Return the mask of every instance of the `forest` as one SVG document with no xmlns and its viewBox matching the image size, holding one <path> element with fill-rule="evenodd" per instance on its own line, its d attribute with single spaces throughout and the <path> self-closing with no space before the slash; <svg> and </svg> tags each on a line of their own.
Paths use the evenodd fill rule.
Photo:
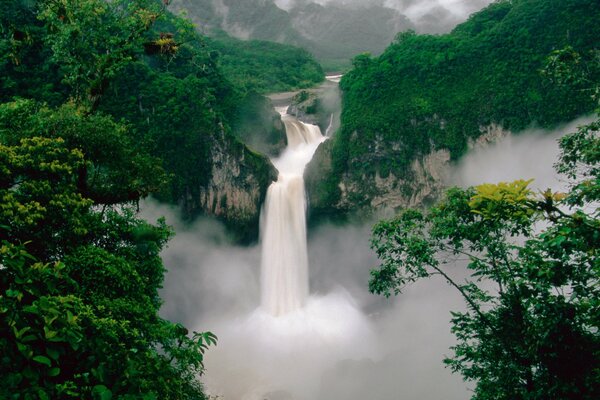
<svg viewBox="0 0 600 400">
<path fill-rule="evenodd" d="M 210 325 L 195 330 L 160 315 L 166 268 L 162 257 L 176 230 L 162 218 L 149 222 L 140 216 L 140 202 L 148 198 L 176 207 L 190 226 L 198 216 L 218 217 L 230 229 L 226 233 L 240 243 L 252 243 L 259 234 L 259 211 L 267 188 L 279 175 L 268 158 L 282 142 L 282 121 L 265 94 L 311 88 L 324 81 L 324 70 L 307 50 L 279 43 L 235 39 L 222 32 L 206 37 L 188 20 L 169 11 L 169 1 L 139 0 L 3 0 L 0 17 L 0 399 L 124 399 L 211 399 L 202 382 L 207 355 L 222 344 Z M 396 216 L 378 221 L 372 229 L 371 248 L 379 260 L 363 287 L 374 295 L 402 295 L 410 284 L 436 277 L 449 285 L 465 303 L 465 309 L 451 312 L 450 326 L 456 341 L 442 362 L 470 385 L 468 395 L 475 400 L 592 400 L 600 397 L 600 210 L 600 95 L 599 8 L 596 0 L 497 0 L 446 35 L 424 35 L 402 31 L 380 56 L 357 54 L 340 84 L 342 95 L 341 128 L 319 148 L 330 151 L 329 170 L 316 184 L 328 212 L 340 216 L 369 206 L 373 179 L 393 175 L 411 180 L 411 162 L 440 148 L 449 152 L 451 163 L 461 159 L 486 126 L 495 125 L 517 132 L 531 126 L 552 127 L 584 114 L 591 120 L 561 138 L 555 168 L 566 183 L 565 190 L 534 191 L 529 180 L 481 184 L 474 187 L 447 189 L 434 203 L 394 210 Z M 351 210 L 338 204 L 341 187 L 357 188 Z M 307 335 L 294 343 L 309 352 L 318 338 Z M 233 193 L 229 196 L 215 189 L 225 175 Z M 262 136 L 268 150 L 252 147 L 252 136 Z M 457 259 L 464 263 L 467 276 L 455 277 Z M 214 265 L 213 270 L 227 274 L 226 266 Z M 344 372 L 352 372 L 352 362 L 346 362 Z M 212 298 L 204 308 L 216 307 Z"/>
<path fill-rule="evenodd" d="M 205 349 L 217 341 L 212 333 L 191 333 L 183 326 L 164 320 L 157 314 L 161 303 L 158 293 L 165 272 L 159 253 L 173 232 L 162 220 L 151 225 L 136 216 L 137 202 L 150 194 L 166 202 L 179 203 L 210 181 L 211 157 L 216 142 L 235 154 L 243 154 L 248 169 L 270 180 L 266 158 L 245 147 L 238 137 L 244 132 L 238 116 L 247 106 L 269 114 L 255 104 L 259 93 L 310 86 L 324 79 L 320 67 L 305 51 L 281 45 L 212 40 L 198 35 L 189 22 L 171 14 L 163 3 L 154 1 L 52 0 L 29 1 L 3 0 L 0 21 L 0 183 L 0 275 L 0 399 L 123 398 L 166 399 L 205 398 L 198 381 Z M 249 58 L 257 59 L 249 68 L 258 73 L 250 82 L 234 64 Z M 257 114 L 255 124 L 265 119 Z M 228 53 L 237 54 L 232 62 Z"/>
<path fill-rule="evenodd" d="M 327 201 L 323 208 L 329 207 L 337 212 L 346 207 L 340 205 L 339 182 L 362 188 L 350 194 L 354 203 L 367 206 L 372 194 L 365 183 L 376 175 L 385 178 L 389 175 L 411 177 L 411 162 L 435 150 L 448 149 L 452 160 L 460 158 L 468 148 L 468 143 L 481 136 L 486 127 L 497 126 L 516 132 L 532 126 L 547 128 L 594 110 L 595 102 L 587 91 L 588 80 L 598 81 L 598 69 L 591 67 L 589 79 L 573 79 L 572 85 L 560 86 L 554 84 L 545 71 L 549 66 L 551 53 L 555 60 L 577 57 L 580 69 L 595 65 L 599 28 L 596 22 L 599 12 L 596 1 L 587 0 L 548 1 L 543 0 L 495 1 L 460 25 L 447 35 L 423 35 L 408 31 L 399 33 L 393 43 L 377 58 L 364 53 L 353 58 L 353 67 L 340 82 L 343 93 L 342 128 L 332 144 L 332 170 L 328 178 L 316 188 Z"/>
</svg>

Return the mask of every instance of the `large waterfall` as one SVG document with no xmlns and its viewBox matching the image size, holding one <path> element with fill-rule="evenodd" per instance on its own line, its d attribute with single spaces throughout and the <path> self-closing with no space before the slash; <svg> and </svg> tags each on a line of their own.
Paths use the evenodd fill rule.
<svg viewBox="0 0 600 400">
<path fill-rule="evenodd" d="M 335 371 L 340 360 L 358 360 L 377 357 L 379 351 L 371 323 L 349 291 L 342 285 L 334 285 L 320 278 L 309 295 L 306 213 L 306 201 L 303 177 L 304 170 L 319 145 L 326 139 L 317 126 L 303 123 L 279 109 L 286 129 L 288 145 L 278 158 L 271 160 L 279 172 L 278 180 L 269 187 L 261 218 L 261 248 L 241 249 L 229 247 L 226 257 L 232 257 L 235 261 L 221 263 L 221 269 L 208 269 L 215 272 L 215 279 L 208 279 L 210 283 L 221 282 L 216 290 L 232 299 L 214 303 L 214 314 L 201 326 L 209 326 L 219 336 L 219 346 L 207 353 L 206 364 L 205 387 L 214 398 L 251 400 L 284 399 L 311 400 L 319 398 L 323 377 L 329 371 Z M 336 253 L 345 242 L 346 235 L 339 242 L 311 243 L 314 272 L 321 278 L 329 274 L 323 271 L 337 263 L 352 268 L 352 264 L 368 265 L 368 251 L 364 245 L 359 257 L 353 250 L 352 260 Z M 260 279 L 256 276 L 260 262 Z"/>
<path fill-rule="evenodd" d="M 310 160 L 319 144 L 325 139 L 318 126 L 302 123 L 291 115 L 283 114 L 282 119 L 285 124 L 288 146 L 279 158 L 272 160 L 279 173 L 278 180 L 270 185 L 268 190 L 263 212 L 261 239 L 262 244 L 261 281 L 261 304 L 264 310 L 275 316 L 282 315 L 301 308 L 305 303 L 309 293 L 308 282 L 308 264 L 306 238 L 306 205 L 303 176 L 304 168 Z"/>
</svg>

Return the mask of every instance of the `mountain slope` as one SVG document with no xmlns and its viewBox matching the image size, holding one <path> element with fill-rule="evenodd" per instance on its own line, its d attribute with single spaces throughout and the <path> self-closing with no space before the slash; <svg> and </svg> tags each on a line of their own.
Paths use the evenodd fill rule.
<svg viewBox="0 0 600 400">
<path fill-rule="evenodd" d="M 343 101 L 342 126 L 335 139 L 321 150 L 321 158 L 331 157 L 331 169 L 324 180 L 308 175 L 313 207 L 319 209 L 341 210 L 350 208 L 371 207 L 381 203 L 391 206 L 401 206 L 421 201 L 429 195 L 435 195 L 432 172 L 437 163 L 460 157 L 467 148 L 467 143 L 486 132 L 508 129 L 517 131 L 533 124 L 548 127 L 592 110 L 594 105 L 589 96 L 573 86 L 568 90 L 554 85 L 541 73 L 551 52 L 569 45 L 585 57 L 591 57 L 600 37 L 600 8 L 595 0 L 516 0 L 497 2 L 476 14 L 449 34 L 440 36 L 418 35 L 408 32 L 400 35 L 380 57 L 359 56 L 353 60 L 354 68 L 342 79 Z"/>
<path fill-rule="evenodd" d="M 186 13 L 200 31 L 213 36 L 222 30 L 237 38 L 265 40 L 294 45 L 308 50 L 327 67 L 334 68 L 339 65 L 348 65 L 350 57 L 363 52 L 380 53 L 393 39 L 396 33 L 413 27 L 412 23 L 398 11 L 375 3 L 359 4 L 348 6 L 337 5 L 333 2 L 322 5 L 311 2 L 297 2 L 294 7 L 286 11 L 279 8 L 273 0 L 174 0 L 173 5 L 176 10 Z"/>
</svg>

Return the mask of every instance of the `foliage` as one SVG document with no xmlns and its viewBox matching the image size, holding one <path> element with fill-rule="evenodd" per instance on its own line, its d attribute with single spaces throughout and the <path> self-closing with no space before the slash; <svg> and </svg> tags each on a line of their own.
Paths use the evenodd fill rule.
<svg viewBox="0 0 600 400">
<path fill-rule="evenodd" d="M 474 188 L 449 190 L 444 200 L 428 212 L 407 210 L 391 221 L 382 221 L 374 227 L 372 245 L 381 260 L 380 268 L 371 271 L 370 291 L 388 296 L 399 293 L 405 285 L 420 279 L 439 275 L 460 292 L 468 306 L 466 312 L 452 312 L 452 330 L 459 342 L 453 347 L 454 355 L 444 361 L 451 369 L 476 384 L 473 399 L 596 399 L 600 394 L 600 256 L 600 224 L 599 125 L 599 120 L 561 138 L 560 143 L 562 153 L 556 168 L 572 180 L 569 193 L 555 193 L 550 190 L 537 194 L 528 189 L 528 181 L 482 185 Z M 463 263 L 471 274 L 462 282 L 454 276 L 462 270 Z"/>
<path fill-rule="evenodd" d="M 544 71 L 548 69 L 547 57 L 560 59 L 566 56 L 560 49 L 569 48 L 580 56 L 579 69 L 586 72 L 588 81 L 598 80 L 600 71 L 584 67 L 593 65 L 600 31 L 597 22 L 600 10 L 594 0 L 574 0 L 560 1 L 533 0 L 511 1 L 503 0 L 494 2 L 446 35 L 419 35 L 410 31 L 400 33 L 381 56 L 358 55 L 353 61 L 353 69 L 344 76 L 340 84 L 343 91 L 342 127 L 334 139 L 333 160 L 334 174 L 338 182 L 345 173 L 354 181 L 355 187 L 369 187 L 361 179 L 372 180 L 376 173 L 385 178 L 391 173 L 404 179 L 411 179 L 411 161 L 434 150 L 447 149 L 455 161 L 466 151 L 468 141 L 482 135 L 482 128 L 494 124 L 516 132 L 533 125 L 548 127 L 592 111 L 595 105 L 584 88 L 586 83 L 579 79 L 573 79 L 560 86 L 555 84 Z"/>
<path fill-rule="evenodd" d="M 225 76 L 237 87 L 250 91 L 255 91 L 261 93 L 268 93 L 288 91 L 311 87 L 324 80 L 324 74 L 322 68 L 307 51 L 288 45 L 257 40 L 243 41 L 224 36 L 207 40 L 208 46 L 219 52 L 219 63 Z"/>
<path fill-rule="evenodd" d="M 36 398 L 155 398 L 204 398 L 196 377 L 202 370 L 202 357 L 207 344 L 215 344 L 212 334 L 189 334 L 183 327 L 161 319 L 158 315 L 159 301 L 158 292 L 164 272 L 159 254 L 171 232 L 162 222 L 153 226 L 136 218 L 131 210 L 120 206 L 99 208 L 79 190 L 78 172 L 86 163 L 81 149 L 69 148 L 68 141 L 61 138 L 22 138 L 17 145 L 2 145 L 0 167 L 2 171 L 0 223 L 0 328 L 1 376 L 0 393 L 3 398 L 19 399 Z"/>
<path fill-rule="evenodd" d="M 16 145 L 25 138 L 40 136 L 47 138 L 59 138 L 65 142 L 66 147 L 81 151 L 86 162 L 74 171 L 79 189 L 84 196 L 93 200 L 97 204 L 114 204 L 136 200 L 158 190 L 163 185 L 166 178 L 160 166 L 160 160 L 141 151 L 134 145 L 131 127 L 114 122 L 111 117 L 98 114 L 89 114 L 71 103 L 67 103 L 56 109 L 50 108 L 34 101 L 20 100 L 0 105 L 0 137 L 5 144 Z M 128 175 L 122 172 L 129 171 Z"/>
<path fill-rule="evenodd" d="M 169 166 L 145 139 L 141 126 L 98 110 L 120 75 L 143 60 L 143 41 L 153 38 L 162 7 L 157 2 L 80 0 L 76 1 L 8 1 L 0 18 L 0 102 L 0 365 L 0 397 L 10 399 L 205 399 L 198 377 L 203 371 L 203 352 L 217 341 L 212 333 L 190 333 L 182 326 L 164 320 L 157 315 L 161 302 L 158 293 L 165 272 L 159 254 L 172 232 L 160 219 L 155 226 L 137 218 L 132 204 L 163 187 L 167 178 L 161 164 Z M 217 94 L 209 82 L 189 78 L 180 81 L 210 100 Z M 178 64 L 171 53 L 154 57 L 161 66 Z M 191 114 L 188 102 L 168 105 Z M 199 114 L 217 124 L 216 111 Z M 186 24 L 175 24 L 175 31 L 184 36 Z M 170 80 L 163 76 L 163 91 L 170 90 Z M 208 101 L 199 104 L 210 110 Z M 178 47 L 177 54 L 186 50 Z"/>
<path fill-rule="evenodd" d="M 213 160 L 220 142 L 229 142 L 234 136 L 243 137 L 249 126 L 240 117 L 254 111 L 262 113 L 250 125 L 269 135 L 273 135 L 273 119 L 267 107 L 256 107 L 267 100 L 255 94 L 255 90 L 287 90 L 297 85 L 307 85 L 323 79 L 321 69 L 304 51 L 287 46 L 251 44 L 225 39 L 217 45 L 196 33 L 189 21 L 173 16 L 158 2 L 148 0 L 122 1 L 79 0 L 74 2 L 9 0 L 0 18 L 0 102 L 11 102 L 20 98 L 37 100 L 31 103 L 17 101 L 14 112 L 24 116 L 29 107 L 34 114 L 28 123 L 33 130 L 35 119 L 44 119 L 56 109 L 65 117 L 59 130 L 63 136 L 69 132 L 76 139 L 79 124 L 96 124 L 103 133 L 114 128 L 115 143 L 96 143 L 85 151 L 87 160 L 94 151 L 104 158 L 100 169 L 95 161 L 87 168 L 88 178 L 81 180 L 91 182 L 92 173 L 105 178 L 102 188 L 97 178 L 94 187 L 103 193 L 85 193 L 99 202 L 113 203 L 153 193 L 162 200 L 177 203 L 195 199 L 210 180 Z M 243 81 L 237 74 L 247 70 L 249 65 L 260 69 L 270 81 Z M 117 183 L 110 171 L 129 169 L 136 165 L 144 168 L 132 173 L 142 179 L 134 181 L 138 188 L 127 187 L 133 180 L 121 174 Z M 232 67 L 220 67 L 219 52 L 236 55 L 223 56 Z M 153 51 L 157 43 L 168 45 L 169 51 Z M 54 122 L 41 123 L 45 136 Z M 18 133 L 19 125 L 6 122 L 10 129 Z M 65 130 L 65 124 L 77 119 L 71 129 Z M 13 117 L 5 108 L 6 121 Z M 192 215 L 202 211 L 194 208 Z"/>
<path fill-rule="evenodd" d="M 117 75 L 136 55 L 140 50 L 144 34 L 148 31 L 159 16 L 158 3 L 150 0 L 76 0 L 72 1 L 41 1 L 38 18 L 44 22 L 48 33 L 44 38 L 44 44 L 52 50 L 50 61 L 59 66 L 60 73 L 63 77 L 63 82 L 71 88 L 71 94 L 77 102 L 95 108 L 100 97 L 106 89 L 111 78 Z"/>
</svg>

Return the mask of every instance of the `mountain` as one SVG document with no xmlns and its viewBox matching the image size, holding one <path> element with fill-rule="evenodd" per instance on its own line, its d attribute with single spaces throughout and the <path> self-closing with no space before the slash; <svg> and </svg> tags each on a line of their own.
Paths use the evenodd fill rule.
<svg viewBox="0 0 600 400">
<path fill-rule="evenodd" d="M 324 144 L 307 170 L 307 181 L 312 207 L 318 212 L 336 212 L 385 206 L 393 208 L 418 205 L 435 198 L 441 187 L 441 176 L 451 160 L 457 160 L 474 141 L 482 136 L 490 138 L 511 131 L 516 132 L 530 126 L 549 127 L 592 111 L 595 105 L 589 94 L 576 85 L 565 87 L 554 84 L 544 73 L 549 57 L 555 51 L 567 48 L 567 54 L 579 54 L 581 65 L 594 60 L 600 36 L 600 9 L 596 0 L 504 0 L 495 2 L 446 35 L 419 35 L 411 31 L 399 35 L 381 56 L 373 58 L 363 54 L 353 59 L 353 69 L 344 76 L 340 84 L 343 94 L 343 108 L 340 129 L 332 140 Z M 317 161 L 325 165 L 325 171 L 316 172 Z"/>
<path fill-rule="evenodd" d="M 350 58 L 359 53 L 368 52 L 376 54 L 382 52 L 398 32 L 415 27 L 409 19 L 396 10 L 374 2 L 366 4 L 357 3 L 350 7 L 333 2 L 322 5 L 312 2 L 297 2 L 287 10 L 280 9 L 273 0 L 200 0 L 173 0 L 173 7 L 191 19 L 199 30 L 211 36 L 218 36 L 220 31 L 226 31 L 229 35 L 242 39 L 257 39 L 289 44 L 301 47 L 310 52 L 329 69 L 347 65 Z"/>
</svg>

